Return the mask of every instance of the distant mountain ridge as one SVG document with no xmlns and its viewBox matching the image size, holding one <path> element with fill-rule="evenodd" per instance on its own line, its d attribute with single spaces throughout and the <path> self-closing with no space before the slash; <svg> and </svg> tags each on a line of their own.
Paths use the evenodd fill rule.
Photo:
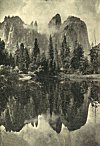
<svg viewBox="0 0 100 146">
<path fill-rule="evenodd" d="M 22 42 L 27 46 L 30 48 L 32 48 L 34 43 L 35 38 L 39 39 L 38 40 L 39 46 L 43 52 L 44 49 L 45 50 L 47 50 L 48 44 L 47 34 L 44 31 L 44 34 L 38 33 L 38 25 L 36 21 L 35 24 L 35 28 L 33 28 L 33 22 L 29 25 L 25 24 L 20 17 L 16 16 L 11 17 L 9 16 L 7 17 L 5 17 L 3 22 L 1 23 L 0 24 L 0 35 L 6 43 L 11 52 L 13 52 L 15 51 L 17 42 L 21 43 Z M 86 55 L 87 55 L 90 49 L 90 46 L 88 36 L 87 27 L 84 21 L 83 21 L 79 18 L 72 16 L 68 17 L 67 20 L 62 23 L 61 17 L 60 14 L 56 14 L 50 21 L 48 24 L 48 28 L 50 33 L 53 37 L 54 46 L 56 43 L 58 47 L 58 50 L 61 49 L 61 45 L 64 35 L 66 35 L 67 41 L 72 51 L 74 51 L 73 50 L 75 46 L 75 42 L 76 42 L 80 43 L 83 47 Z"/>
</svg>

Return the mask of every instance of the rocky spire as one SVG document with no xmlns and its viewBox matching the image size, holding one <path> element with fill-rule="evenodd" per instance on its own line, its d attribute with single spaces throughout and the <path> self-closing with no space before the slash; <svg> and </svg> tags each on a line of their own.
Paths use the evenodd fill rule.
<svg viewBox="0 0 100 146">
<path fill-rule="evenodd" d="M 33 29 L 34 28 L 33 21 L 30 23 L 30 28 Z"/>
<path fill-rule="evenodd" d="M 34 30 L 37 31 L 38 31 L 38 25 L 36 20 L 34 23 Z"/>
<path fill-rule="evenodd" d="M 48 25 L 48 26 L 50 30 L 50 31 L 54 31 L 54 32 L 58 30 L 59 30 L 59 29 L 61 25 L 61 18 L 60 14 L 56 14 L 50 21 Z"/>
</svg>

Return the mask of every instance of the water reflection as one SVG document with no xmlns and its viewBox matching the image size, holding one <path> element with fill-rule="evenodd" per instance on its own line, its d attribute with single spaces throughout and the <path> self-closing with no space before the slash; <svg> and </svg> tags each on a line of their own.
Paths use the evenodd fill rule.
<svg viewBox="0 0 100 146">
<path fill-rule="evenodd" d="M 27 123 L 31 121 L 33 123 L 38 123 L 37 119 L 38 115 L 42 114 L 46 115 L 51 127 L 59 133 L 60 132 L 62 123 L 71 131 L 78 129 L 85 124 L 87 120 L 87 116 L 88 112 L 89 102 L 88 98 L 94 99 L 99 101 L 100 99 L 100 85 L 98 82 L 94 82 L 88 83 L 84 81 L 80 82 L 71 81 L 61 82 L 51 79 L 43 79 L 42 82 L 35 82 L 31 80 L 32 81 L 26 82 L 22 82 L 15 78 L 11 80 L 10 78 L 6 78 L 2 76 L 1 78 L 0 87 L 0 124 L 5 126 L 7 131 L 20 131 L 25 123 Z"/>
</svg>

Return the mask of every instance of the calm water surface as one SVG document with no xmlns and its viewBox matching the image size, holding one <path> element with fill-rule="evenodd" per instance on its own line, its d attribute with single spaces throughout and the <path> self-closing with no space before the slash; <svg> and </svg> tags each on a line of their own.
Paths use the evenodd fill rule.
<svg viewBox="0 0 100 146">
<path fill-rule="evenodd" d="M 21 129 L 25 123 L 32 119 L 33 122 L 33 118 L 37 125 L 38 124 L 37 117 L 38 115 L 42 114 L 49 115 L 50 119 L 49 121 L 51 126 L 58 132 L 60 132 L 61 124 L 62 122 L 66 126 L 67 126 L 70 131 L 72 131 L 78 129 L 86 123 L 87 119 L 89 104 L 91 102 L 93 107 L 94 106 L 97 110 L 97 106 L 94 105 L 94 101 L 100 101 L 100 82 L 92 82 L 92 81 L 87 83 L 86 81 L 59 81 L 52 79 L 43 79 L 40 81 L 35 82 L 32 80 L 23 82 L 16 79 L 13 79 L 13 77 L 11 81 L 9 76 L 8 78 L 1 77 L 0 88 L 0 124 L 5 126 L 7 131 L 17 131 L 21 130 Z M 55 119 L 51 118 L 53 117 L 57 117 Z"/>
<path fill-rule="evenodd" d="M 10 132 L 13 131 L 19 132 L 22 129 L 24 125 L 31 122 L 32 124 L 37 126 L 38 124 L 38 115 L 44 115 L 48 121 L 48 124 L 49 122 L 51 128 L 58 133 L 62 132 L 61 131 L 62 123 L 68 128 L 69 132 L 73 133 L 77 131 L 82 127 L 84 127 L 87 123 L 90 127 L 91 123 L 96 123 L 97 118 L 100 113 L 99 111 L 98 113 L 98 107 L 100 100 L 100 82 L 94 81 L 88 81 L 90 82 L 82 81 L 69 81 L 71 80 L 63 81 L 59 81 L 51 78 L 51 79 L 44 79 L 37 81 L 29 80 L 31 81 L 20 81 L 15 77 L 13 78 L 8 76 L 8 77 L 1 76 L 0 79 L 0 125 L 5 125 L 3 126 L 7 129 L 5 130 Z M 91 109 L 89 108 L 91 108 L 92 114 L 87 112 Z M 89 107 L 90 105 L 91 103 L 91 107 Z"/>
</svg>

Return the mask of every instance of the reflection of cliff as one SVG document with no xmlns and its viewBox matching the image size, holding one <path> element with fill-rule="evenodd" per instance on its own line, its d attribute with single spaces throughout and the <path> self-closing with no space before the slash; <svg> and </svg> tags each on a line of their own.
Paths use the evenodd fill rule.
<svg viewBox="0 0 100 146">
<path fill-rule="evenodd" d="M 100 131 L 99 133 L 100 129 L 100 106 L 98 106 L 96 113 L 96 117 L 95 115 L 95 110 L 91 105 L 90 103 L 88 111 L 88 115 L 86 124 L 82 127 L 80 127 L 82 128 L 77 130 L 73 132 L 72 132 L 71 136 L 72 142 L 72 146 L 81 146 L 79 145 L 83 146 L 87 145 L 91 146 L 89 145 L 94 146 L 100 146 L 100 137 L 99 139 L 100 135 Z M 95 119 L 96 118 L 96 121 Z"/>
<path fill-rule="evenodd" d="M 91 98 L 95 101 L 99 101 L 100 103 L 100 83 L 98 82 L 93 82 L 91 86 Z"/>
<path fill-rule="evenodd" d="M 10 84 L 9 93 L 6 95 L 9 95 L 9 99 L 6 101 L 2 115 L 1 120 L 4 125 L 5 125 L 6 129 L 10 131 L 10 130 L 19 131 L 22 127 L 23 126 L 25 121 L 27 122 L 35 118 L 35 122 L 37 122 L 37 116 L 41 114 L 43 114 L 47 115 L 51 127 L 59 133 L 61 129 L 61 124 L 63 123 L 67 126 L 69 130 L 73 130 L 78 129 L 85 124 L 87 118 L 88 106 L 88 100 L 87 87 L 85 82 L 79 83 L 73 83 L 69 82 L 61 84 L 55 81 L 47 81 L 40 86 L 36 85 L 34 82 L 29 84 L 28 83 L 24 83 L 16 82 L 17 83 L 16 85 L 13 81 L 11 86 Z M 47 82 L 48 82 L 48 86 L 47 87 Z"/>
<path fill-rule="evenodd" d="M 13 81 L 13 86 L 10 85 L 7 89 L 2 90 L 3 96 L 4 98 L 7 94 L 10 97 L 8 100 L 5 100 L 5 104 L 3 105 L 0 119 L 0 124 L 2 124 L 7 128 L 5 129 L 9 130 L 20 131 L 17 133 L 13 133 L 6 132 L 2 126 L 0 128 L 2 134 L 1 135 L 0 139 L 3 145 L 6 146 L 7 144 L 16 146 L 22 144 L 20 145 L 39 146 L 47 146 L 47 142 L 51 146 L 57 146 L 55 145 L 62 146 L 89 146 L 100 146 L 100 128 L 99 124 L 100 120 L 100 104 L 96 109 L 88 104 L 88 97 L 90 96 L 91 88 L 89 87 L 87 92 L 87 86 L 86 82 L 64 82 L 60 84 L 56 82 L 49 81 L 48 87 L 45 83 L 41 86 L 37 85 L 33 82 L 29 84 L 26 83 L 16 82 L 18 84 L 15 86 Z M 10 91 L 6 94 L 4 94 L 4 91 Z M 29 124 L 26 124 L 23 128 L 24 122 Z M 59 127 L 60 131 L 56 128 Z M 98 86 L 97 82 L 95 86 Z M 38 117 L 42 113 L 44 114 Z M 38 119 L 38 125 L 36 125 Z M 63 126 L 66 125 L 67 127 Z M 68 131 L 73 130 L 75 131 Z"/>
<path fill-rule="evenodd" d="M 5 102 L 5 106 L 2 112 L 1 113 L 0 123 L 4 124 L 7 130 L 9 131 L 13 130 L 14 131 L 19 131 L 23 126 L 25 121 L 29 119 L 31 119 L 37 117 L 37 115 L 41 114 L 41 112 L 44 113 L 42 112 L 46 113 L 48 105 L 47 101 L 46 100 L 46 96 L 41 93 L 39 88 L 35 85 L 33 83 L 31 87 L 28 83 L 24 84 L 24 83 L 19 84 L 21 83 L 16 84 L 12 83 L 14 85 L 12 86 L 11 84 L 11 89 L 8 89 L 12 92 L 8 93 L 9 97 L 7 101 Z M 6 97 L 6 92 L 5 95 Z M 40 106 L 41 105 L 43 106 Z"/>
<path fill-rule="evenodd" d="M 12 133 L 14 132 L 8 133 L 6 132 L 4 127 L 2 126 L 0 126 L 1 135 L 0 137 L 0 141 L 3 146 L 8 146 L 8 143 L 10 146 L 14 146 L 15 144 L 23 146 L 48 146 L 46 145 L 51 146 L 100 146 L 100 104 L 97 109 L 97 113 L 96 122 L 94 121 L 95 115 L 95 111 L 91 105 L 90 103 L 89 107 L 88 112 L 87 122 L 84 126 L 77 130 L 70 132 L 69 131 L 64 125 L 63 123 L 62 126 L 61 131 L 59 134 L 54 131 L 50 126 L 47 119 L 46 119 L 44 115 L 38 116 L 38 124 L 37 128 L 34 124 L 34 128 L 31 124 L 31 123 L 26 124 L 18 133 Z"/>
<path fill-rule="evenodd" d="M 76 83 L 72 83 L 71 88 L 72 93 L 72 97 L 70 105 L 67 109 L 68 123 L 66 123 L 66 127 L 67 126 L 69 130 L 74 130 L 78 129 L 86 123 L 88 110 L 88 108 L 89 104 L 88 99 L 90 93 L 88 88 L 88 93 L 87 90 L 87 86 L 85 82 L 80 83 L 74 82 Z"/>
</svg>

